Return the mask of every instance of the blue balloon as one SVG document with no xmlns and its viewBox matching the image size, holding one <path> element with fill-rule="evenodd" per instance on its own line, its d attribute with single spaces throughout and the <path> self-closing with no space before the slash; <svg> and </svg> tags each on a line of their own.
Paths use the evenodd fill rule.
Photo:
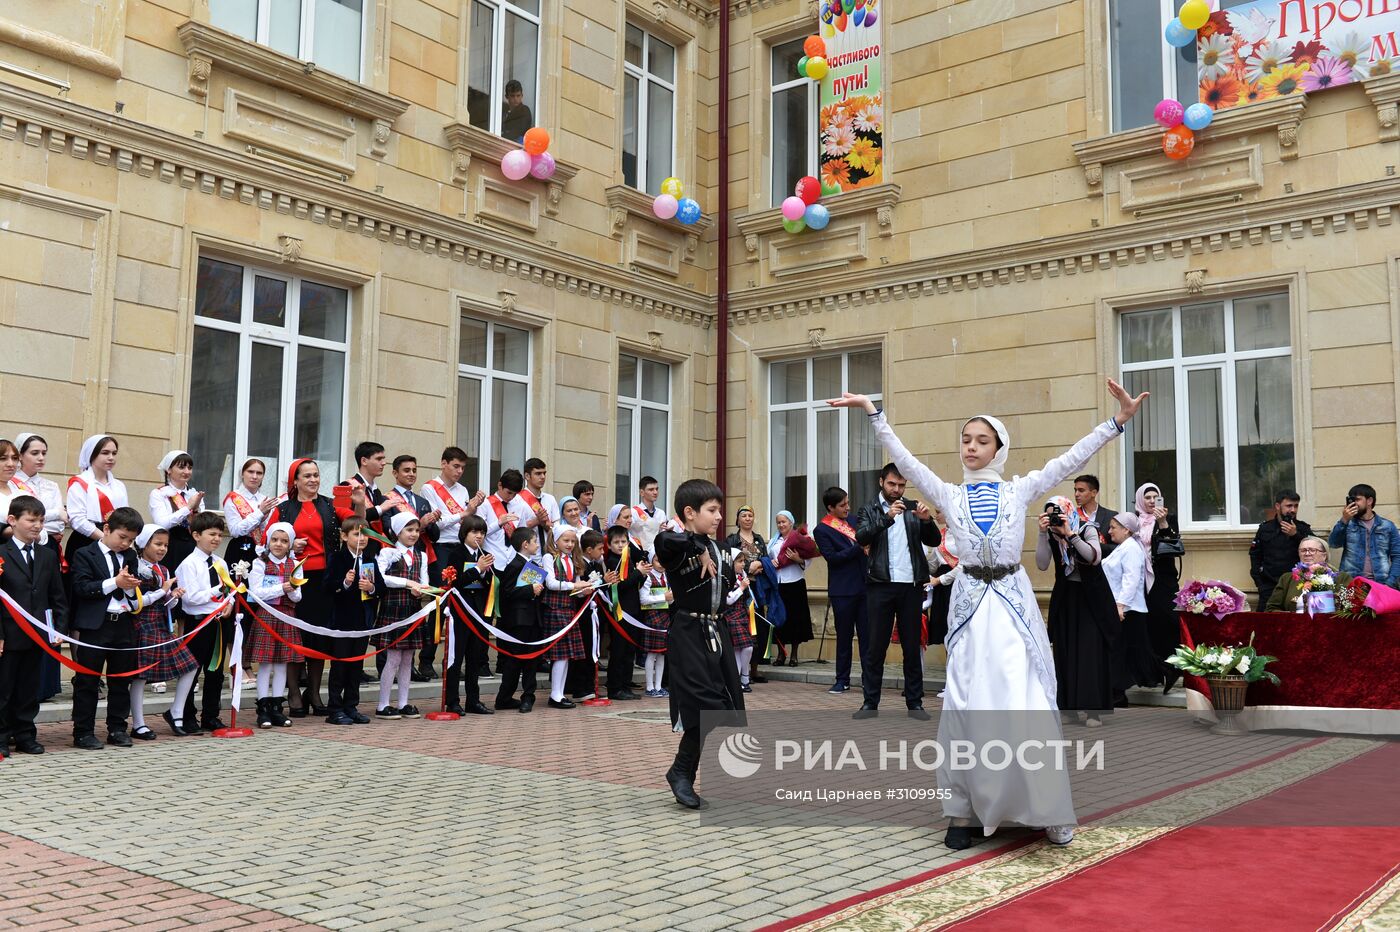
<svg viewBox="0 0 1400 932">
<path fill-rule="evenodd" d="M 862 26 L 865 16 L 865 12 L 864 8 L 857 8 L 852 14 L 852 21 L 855 26 Z"/>
<path fill-rule="evenodd" d="M 695 223 L 701 218 L 702 213 L 699 203 L 689 197 L 680 199 L 676 215 L 676 219 L 683 225 L 691 225 Z"/>
<path fill-rule="evenodd" d="M 1167 25 L 1165 29 L 1165 41 L 1174 48 L 1182 48 L 1195 42 L 1197 34 L 1195 30 L 1192 30 L 1183 25 L 1179 18 L 1173 18 Z"/>
<path fill-rule="evenodd" d="M 803 219 L 806 225 L 813 230 L 822 230 L 829 224 L 830 216 L 828 208 L 818 202 L 806 207 Z"/>
<path fill-rule="evenodd" d="M 1186 126 L 1193 131 L 1203 130 L 1213 122 L 1213 111 L 1206 103 L 1197 103 L 1186 108 L 1183 121 Z"/>
</svg>

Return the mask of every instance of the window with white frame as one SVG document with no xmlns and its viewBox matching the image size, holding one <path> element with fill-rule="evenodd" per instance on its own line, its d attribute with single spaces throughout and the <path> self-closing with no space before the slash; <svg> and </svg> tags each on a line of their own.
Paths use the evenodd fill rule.
<svg viewBox="0 0 1400 932">
<path fill-rule="evenodd" d="M 1296 487 L 1294 407 L 1288 294 L 1271 294 L 1126 313 L 1120 318 L 1123 383 L 1130 393 L 1151 392 L 1151 400 L 1127 427 L 1125 440 L 1126 490 L 1134 490 L 1148 481 L 1157 485 L 1183 528 L 1214 526 L 1248 527 L 1267 519 L 1277 491 Z"/>
<path fill-rule="evenodd" d="M 667 364 L 621 352 L 619 356 L 617 395 L 617 453 L 615 473 L 617 502 L 633 502 L 641 476 L 651 476 L 658 480 L 664 502 L 668 486 L 670 437 L 670 419 L 671 367 Z"/>
<path fill-rule="evenodd" d="M 468 51 L 468 119 L 472 125 L 518 143 L 522 141 L 525 131 L 533 127 L 538 100 L 541 0 L 471 0 Z"/>
<path fill-rule="evenodd" d="M 361 80 L 365 0 L 210 0 L 210 18 L 214 26 L 302 60 L 311 62 L 334 73 L 355 81 Z"/>
<path fill-rule="evenodd" d="M 623 105 L 623 171 L 625 184 L 649 193 L 659 193 L 662 180 L 674 174 L 674 153 L 676 54 L 675 47 L 636 26 L 627 24 L 625 39 Z"/>
<path fill-rule="evenodd" d="M 770 364 L 770 516 L 783 508 L 792 512 L 799 523 L 813 522 L 825 514 L 819 502 L 827 487 L 839 486 L 847 490 L 856 506 L 877 494 L 879 469 L 883 466 L 882 451 L 864 410 L 832 408 L 825 403 L 846 391 L 869 395 L 878 405 L 882 396 L 881 350 L 877 349 L 774 363 Z"/>
<path fill-rule="evenodd" d="M 1119 131 L 1152 124 L 1154 107 L 1164 98 L 1174 98 L 1188 106 L 1200 99 L 1196 46 L 1194 42 L 1183 48 L 1173 48 L 1166 43 L 1163 36 L 1166 24 L 1177 15 L 1178 0 L 1108 0 L 1112 130 Z M 1244 5 L 1253 0 L 1220 0 L 1213 9 L 1227 10 Z"/>
<path fill-rule="evenodd" d="M 816 176 L 818 171 L 817 134 L 818 82 L 797 75 L 797 64 L 805 55 L 803 48 L 804 39 L 796 39 L 771 48 L 771 173 L 770 177 L 771 203 L 776 206 L 793 193 L 798 180 L 804 176 Z"/>
<path fill-rule="evenodd" d="M 494 491 L 501 471 L 511 468 L 519 469 L 524 464 L 529 433 L 529 384 L 532 360 L 530 331 L 464 315 L 460 318 L 460 336 L 458 372 L 457 443 L 467 454 L 468 460 L 461 482 L 470 488 Z"/>
<path fill-rule="evenodd" d="M 195 486 L 210 493 L 208 500 L 214 504 L 238 481 L 237 470 L 248 457 L 263 459 L 267 468 L 266 491 L 272 492 L 292 459 L 305 456 L 317 459 L 327 488 L 340 474 L 345 427 L 350 293 L 343 288 L 203 256 L 198 262 L 189 402 L 188 449 L 196 464 Z"/>
</svg>

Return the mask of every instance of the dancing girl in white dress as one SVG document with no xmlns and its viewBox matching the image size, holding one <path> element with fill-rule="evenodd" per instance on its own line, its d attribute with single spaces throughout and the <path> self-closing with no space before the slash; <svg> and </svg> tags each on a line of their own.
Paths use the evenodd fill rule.
<svg viewBox="0 0 1400 932">
<path fill-rule="evenodd" d="M 983 414 L 965 422 L 960 437 L 963 483 L 945 483 L 910 453 L 868 397 L 849 393 L 828 403 L 835 407 L 861 407 L 870 415 L 872 426 L 898 468 L 946 517 L 961 571 L 954 583 L 945 645 L 948 653 L 947 681 L 939 727 L 939 742 L 947 748 L 952 740 L 966 738 L 979 747 L 994 739 L 1007 741 L 1060 739 L 1055 672 L 1047 633 L 1028 575 L 1021 566 L 1028 506 L 1080 470 L 1095 453 L 1120 434 L 1148 395 L 1132 396 L 1111 378 L 1107 387 L 1120 406 L 1119 412 L 1042 469 L 1006 480 L 1003 475 L 1011 442 L 1001 421 Z M 990 836 L 1004 822 L 1045 828 L 1050 842 L 1067 845 L 1073 837 L 1075 818 L 1066 767 L 955 770 L 945 763 L 938 771 L 939 788 L 952 791 L 943 808 L 951 821 L 945 844 L 956 849 L 970 846 L 977 827 Z"/>
</svg>

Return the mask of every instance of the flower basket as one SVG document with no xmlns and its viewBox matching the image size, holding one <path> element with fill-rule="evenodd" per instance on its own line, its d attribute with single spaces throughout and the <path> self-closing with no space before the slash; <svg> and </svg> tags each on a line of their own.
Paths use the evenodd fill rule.
<svg viewBox="0 0 1400 932">
<path fill-rule="evenodd" d="M 1250 730 L 1239 721 L 1239 716 L 1244 707 L 1248 681 L 1244 675 L 1232 675 L 1228 676 L 1209 676 L 1205 678 L 1211 692 L 1213 705 L 1219 722 L 1211 728 L 1212 733 L 1231 736 L 1248 734 Z"/>
</svg>

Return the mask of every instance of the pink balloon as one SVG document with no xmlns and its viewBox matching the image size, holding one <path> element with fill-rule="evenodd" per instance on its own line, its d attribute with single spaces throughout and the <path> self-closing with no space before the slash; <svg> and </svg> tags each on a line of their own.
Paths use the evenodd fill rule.
<svg viewBox="0 0 1400 932">
<path fill-rule="evenodd" d="M 1174 99 L 1164 99 L 1155 107 L 1153 116 L 1155 121 L 1164 128 L 1170 129 L 1182 124 L 1185 112 L 1182 104 Z"/>
<path fill-rule="evenodd" d="M 659 219 L 668 220 L 674 218 L 678 212 L 679 206 L 679 202 L 674 196 L 667 194 L 661 194 L 654 199 L 653 206 L 654 213 Z"/>
<path fill-rule="evenodd" d="M 531 176 L 540 180 L 546 180 L 553 176 L 557 167 L 555 158 L 546 151 L 538 155 L 532 157 L 532 166 L 530 172 Z"/>
<path fill-rule="evenodd" d="M 532 157 L 522 149 L 509 151 L 501 160 L 501 169 L 506 178 L 513 180 L 521 180 L 531 173 L 532 165 Z"/>
<path fill-rule="evenodd" d="M 795 196 L 788 196 L 782 203 L 781 208 L 782 216 L 787 220 L 794 221 L 802 219 L 806 211 L 807 205 L 802 198 Z"/>
</svg>

